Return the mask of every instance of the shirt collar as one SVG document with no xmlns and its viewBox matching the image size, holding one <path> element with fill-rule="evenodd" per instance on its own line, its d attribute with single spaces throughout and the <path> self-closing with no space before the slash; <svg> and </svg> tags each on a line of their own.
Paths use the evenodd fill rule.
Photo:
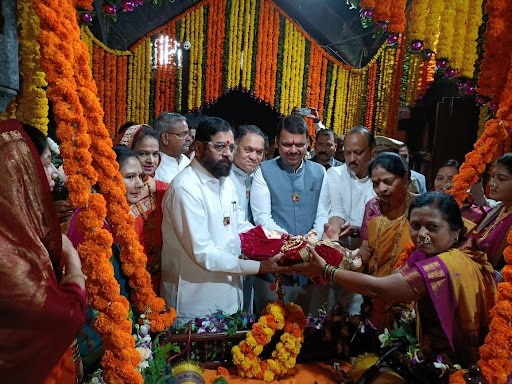
<svg viewBox="0 0 512 384">
<path fill-rule="evenodd" d="M 295 170 L 284 162 L 284 161 L 281 157 L 277 157 L 276 160 L 281 169 L 282 169 L 289 173 L 299 173 L 303 167 L 304 163 L 304 158 L 301 162 L 298 168 Z"/>
<path fill-rule="evenodd" d="M 346 169 L 351 178 L 352 179 L 359 182 L 363 183 L 369 180 L 369 175 L 366 176 L 362 178 L 358 178 L 354 173 L 350 171 L 347 165 L 345 163 Z"/>
<path fill-rule="evenodd" d="M 218 179 L 213 176 L 210 172 L 206 170 L 200 162 L 195 158 L 194 158 L 191 163 L 192 168 L 194 169 L 200 180 L 202 184 L 212 183 L 215 184 L 219 183 L 222 187 L 222 185 L 226 177 L 222 177 Z"/>
</svg>

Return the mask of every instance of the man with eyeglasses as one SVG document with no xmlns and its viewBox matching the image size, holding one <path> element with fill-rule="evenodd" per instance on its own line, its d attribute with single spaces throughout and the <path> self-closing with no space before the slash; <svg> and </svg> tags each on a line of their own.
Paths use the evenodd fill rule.
<svg viewBox="0 0 512 384">
<path fill-rule="evenodd" d="M 234 184 L 228 177 L 236 148 L 233 131 L 230 125 L 221 118 L 207 117 L 198 124 L 196 135 L 196 154 L 190 165 L 176 176 L 165 195 L 162 203 L 163 213 L 162 231 L 163 235 L 161 296 L 165 298 L 168 304 L 176 308 L 178 315 L 175 325 L 179 326 L 197 317 L 201 317 L 217 310 L 232 314 L 243 308 L 243 275 L 284 272 L 287 268 L 276 265 L 280 255 L 263 261 L 247 260 L 240 258 L 241 250 L 239 234 L 253 228 L 252 224 L 245 220 L 245 212 L 239 203 Z"/>
<path fill-rule="evenodd" d="M 170 183 L 178 173 L 191 163 L 189 159 L 186 155 L 191 145 L 192 141 L 186 119 L 183 115 L 177 113 L 165 112 L 158 116 L 154 125 L 160 139 L 160 143 L 161 161 L 155 173 L 155 179 Z"/>
<path fill-rule="evenodd" d="M 253 218 L 249 203 L 251 186 L 255 172 L 264 157 L 265 151 L 265 142 L 266 136 L 257 125 L 241 125 L 236 129 L 235 136 L 235 141 L 237 148 L 233 156 L 233 163 L 229 177 L 235 186 L 238 198 L 238 203 L 245 213 L 245 219 L 253 224 Z M 244 300 L 243 309 L 251 313 L 253 310 L 253 287 L 254 275 L 248 275 L 244 277 Z"/>
<path fill-rule="evenodd" d="M 327 211 L 318 205 L 321 189 L 327 187 L 324 167 L 317 163 L 305 159 L 308 141 L 308 128 L 303 118 L 299 116 L 292 115 L 281 119 L 278 125 L 275 142 L 280 156 L 270 160 L 262 162 L 256 172 L 252 183 L 250 204 L 255 224 L 261 225 L 270 230 L 275 230 L 293 235 L 303 235 L 315 229 L 321 238 L 324 226 L 327 221 Z M 292 301 L 302 306 L 306 313 L 313 313 L 323 304 L 327 301 L 327 288 L 312 283 L 306 276 L 298 275 L 283 276 L 283 282 L 285 294 L 284 301 Z M 268 274 L 260 274 L 254 280 L 254 300 L 255 312 L 259 313 L 269 301 L 275 300 L 276 296 L 271 287 L 275 280 L 275 276 Z"/>
</svg>

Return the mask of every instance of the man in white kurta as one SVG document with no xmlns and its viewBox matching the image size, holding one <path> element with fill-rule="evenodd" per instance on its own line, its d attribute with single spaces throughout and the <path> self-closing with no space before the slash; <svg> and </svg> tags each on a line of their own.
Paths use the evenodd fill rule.
<svg viewBox="0 0 512 384">
<path fill-rule="evenodd" d="M 375 142 L 373 134 L 365 127 L 359 126 L 351 129 L 345 138 L 344 144 L 345 164 L 338 167 L 331 167 L 327 172 L 328 188 L 322 191 L 320 198 L 320 204 L 329 207 L 329 223 L 326 227 L 326 232 L 332 239 L 339 240 L 347 247 L 353 249 L 359 247 L 361 243 L 359 233 L 364 215 L 366 203 L 375 196 L 371 179 L 368 175 L 368 166 L 371 160 Z M 335 301 L 343 305 L 350 314 L 356 314 L 360 312 L 362 297 L 334 284 L 332 288 Z"/>
<path fill-rule="evenodd" d="M 245 218 L 245 213 L 238 200 L 234 184 L 226 177 L 229 173 L 235 148 L 232 130 L 228 123 L 218 118 L 207 118 L 199 124 L 196 136 L 196 156 L 190 165 L 176 176 L 165 195 L 162 203 L 163 213 L 162 232 L 163 236 L 161 296 L 167 300 L 168 305 L 175 307 L 178 313 L 177 326 L 195 318 L 204 316 L 219 309 L 230 315 L 243 308 L 243 283 L 242 276 L 262 272 L 276 272 L 280 270 L 276 263 L 278 256 L 261 262 L 241 259 L 239 233 L 246 231 L 253 227 Z"/>
<path fill-rule="evenodd" d="M 170 183 L 177 174 L 190 164 L 189 158 L 185 155 L 188 151 L 192 143 L 192 140 L 186 119 L 183 115 L 171 112 L 164 112 L 155 120 L 155 128 L 159 134 L 160 142 L 161 161 L 155 172 L 155 179 Z"/>
</svg>

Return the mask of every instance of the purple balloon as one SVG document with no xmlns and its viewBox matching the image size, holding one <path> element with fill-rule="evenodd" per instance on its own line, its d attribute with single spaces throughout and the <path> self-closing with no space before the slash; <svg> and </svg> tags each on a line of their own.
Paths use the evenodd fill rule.
<svg viewBox="0 0 512 384">
<path fill-rule="evenodd" d="M 420 40 L 416 40 L 411 43 L 411 49 L 416 52 L 418 52 L 422 50 L 424 45 L 422 41 Z"/>
<path fill-rule="evenodd" d="M 135 7 L 135 3 L 133 1 L 129 0 L 123 0 L 122 7 L 124 12 L 131 12 L 133 11 Z"/>
<path fill-rule="evenodd" d="M 437 67 L 441 69 L 445 69 L 448 65 L 449 61 L 445 59 L 440 59 L 436 61 L 436 63 Z"/>
<path fill-rule="evenodd" d="M 457 74 L 457 73 L 456 69 L 450 67 L 446 69 L 444 73 L 445 77 L 451 78 L 456 76 Z"/>
<path fill-rule="evenodd" d="M 93 19 L 93 17 L 91 13 L 85 12 L 83 13 L 81 13 L 79 17 L 80 22 L 84 24 L 91 24 Z"/>
<path fill-rule="evenodd" d="M 396 33 L 392 33 L 388 35 L 387 39 L 387 43 L 388 45 L 392 45 L 397 44 L 399 39 L 399 35 Z"/>
<path fill-rule="evenodd" d="M 104 12 L 109 15 L 113 15 L 117 14 L 117 10 L 115 5 L 113 4 L 108 4 L 103 7 Z"/>
<path fill-rule="evenodd" d="M 372 18 L 373 14 L 373 10 L 371 9 L 364 9 L 361 14 L 362 17 L 367 18 Z"/>
</svg>

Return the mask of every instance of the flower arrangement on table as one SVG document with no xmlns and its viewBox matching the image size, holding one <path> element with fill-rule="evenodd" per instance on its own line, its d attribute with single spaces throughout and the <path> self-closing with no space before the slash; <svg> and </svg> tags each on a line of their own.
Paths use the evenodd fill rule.
<svg viewBox="0 0 512 384">
<path fill-rule="evenodd" d="M 451 373 L 462 368 L 457 364 L 449 363 L 444 355 L 437 355 L 435 362 L 427 361 L 421 352 L 416 333 L 416 313 L 413 306 L 404 306 L 399 320 L 394 322 L 392 330 L 386 329 L 377 337 L 380 343 L 380 351 L 378 355 L 365 353 L 352 359 L 354 367 L 351 372 L 351 380 L 355 382 L 370 382 L 380 375 L 394 376 L 398 380 L 402 378 L 405 382 L 445 384 L 449 382 L 449 377 Z"/>
<path fill-rule="evenodd" d="M 301 307 L 291 302 L 284 304 L 280 302 L 271 302 L 265 308 L 262 315 L 246 335 L 245 340 L 232 348 L 233 361 L 236 366 L 241 377 L 262 379 L 267 382 L 283 377 L 290 369 L 294 367 L 304 339 L 303 331 L 307 324 L 306 317 Z M 259 357 L 278 331 L 283 331 L 277 344 L 271 354 L 271 358 L 263 360 Z"/>
<path fill-rule="evenodd" d="M 206 368 L 217 368 L 221 365 L 227 366 L 232 365 L 231 356 L 229 352 L 232 346 L 239 342 L 245 335 L 255 321 L 255 316 L 244 311 L 239 311 L 233 314 L 227 314 L 220 310 L 206 316 L 202 317 L 198 317 L 184 325 L 174 330 L 168 332 L 165 337 L 165 342 L 170 342 L 178 345 L 181 351 L 171 354 L 170 360 L 173 364 L 184 361 L 192 361 L 197 363 Z"/>
</svg>

